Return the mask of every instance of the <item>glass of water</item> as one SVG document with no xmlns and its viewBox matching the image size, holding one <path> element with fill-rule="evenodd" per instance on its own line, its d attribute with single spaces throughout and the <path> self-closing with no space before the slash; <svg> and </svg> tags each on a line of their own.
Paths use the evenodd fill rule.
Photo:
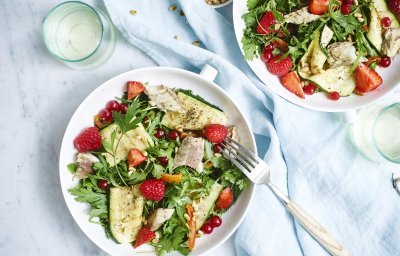
<svg viewBox="0 0 400 256">
<path fill-rule="evenodd" d="M 395 163 L 400 163 L 400 103 L 395 103 L 388 106 L 382 105 L 378 105 L 362 109 L 358 112 L 357 116 L 352 125 L 352 134 L 353 142 L 366 157 L 374 161 L 381 161 L 385 159 Z"/>
<path fill-rule="evenodd" d="M 44 20 L 42 33 L 45 44 L 49 52 L 57 59 L 73 68 L 80 69 L 87 69 L 94 68 L 105 62 L 112 54 L 115 48 L 117 35 L 114 27 L 109 17 L 105 14 L 82 2 L 74 1 L 69 1 L 60 4 L 53 8 Z"/>
</svg>

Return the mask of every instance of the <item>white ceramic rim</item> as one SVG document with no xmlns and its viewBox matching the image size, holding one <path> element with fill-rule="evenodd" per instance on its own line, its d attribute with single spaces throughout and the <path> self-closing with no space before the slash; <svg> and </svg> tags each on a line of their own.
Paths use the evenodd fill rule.
<svg viewBox="0 0 400 256">
<path fill-rule="evenodd" d="M 114 82 L 112 80 L 117 80 L 121 77 L 131 74 L 148 71 L 152 71 L 155 73 L 161 70 L 165 70 L 169 72 L 175 72 L 184 74 L 198 78 L 204 82 L 209 84 L 210 88 L 216 90 L 227 98 L 235 109 L 240 115 L 246 128 L 250 132 L 249 136 L 251 139 L 248 143 L 253 147 L 253 151 L 257 154 L 257 149 L 254 135 L 246 118 L 235 103 L 230 98 L 228 94 L 214 82 L 207 80 L 207 78 L 198 74 L 188 71 L 176 68 L 168 67 L 149 67 L 145 68 L 136 69 L 125 72 L 110 79 L 103 83 L 89 94 L 78 107 L 72 116 L 68 124 L 62 141 L 59 158 L 59 169 L 61 189 L 63 194 L 64 200 L 75 222 L 86 236 L 102 250 L 112 255 L 112 253 L 105 248 L 102 244 L 96 243 L 92 238 L 92 234 L 87 233 L 78 220 L 78 216 L 79 214 L 72 211 L 72 205 L 69 205 L 67 198 L 71 196 L 68 192 L 65 186 L 65 182 L 61 177 L 61 172 L 66 172 L 67 170 L 65 163 L 67 161 L 62 161 L 63 157 L 63 149 L 67 143 L 71 143 L 70 141 L 66 142 L 65 138 L 70 129 L 71 123 L 75 115 L 78 115 L 86 101 L 93 95 L 105 88 Z M 204 251 L 199 253 L 204 254 L 211 251 L 226 241 L 237 229 L 246 215 L 254 194 L 255 185 L 250 182 L 248 187 L 249 199 L 245 204 L 245 209 L 242 214 L 236 222 L 235 226 L 228 233 L 224 235 L 222 239 Z M 134 250 L 132 248 L 132 255 L 136 255 Z M 149 254 L 143 254 L 144 256 Z"/>
<path fill-rule="evenodd" d="M 257 59 L 247 62 L 254 73 L 263 83 L 281 97 L 292 103 L 302 107 L 314 110 L 326 112 L 343 112 L 358 109 L 369 105 L 382 98 L 396 88 L 400 83 L 400 75 L 397 71 L 400 67 L 400 58 L 392 59 L 392 64 L 390 68 L 384 69 L 379 67 L 379 72 L 385 83 L 373 91 L 368 93 L 360 99 L 355 97 L 359 97 L 361 96 L 352 95 L 347 97 L 343 97 L 338 101 L 332 101 L 328 99 L 322 93 L 315 94 L 311 96 L 306 95 L 306 99 L 302 99 L 286 90 L 283 86 L 279 87 L 271 85 L 265 80 L 269 79 L 278 80 L 270 77 L 276 77 L 269 74 L 266 70 L 260 71 L 260 66 L 261 60 Z M 245 26 L 243 19 L 241 17 L 247 10 L 247 0 L 241 1 L 234 1 L 232 10 L 233 12 L 233 17 L 234 29 L 238 45 L 243 55 L 243 51 L 241 41 L 243 36 L 243 32 L 242 30 Z M 355 99 L 360 102 L 354 102 Z M 320 100 L 323 103 L 319 103 Z"/>
<path fill-rule="evenodd" d="M 224 3 L 216 5 L 206 4 L 208 5 L 215 9 L 223 7 L 228 5 L 232 3 L 233 1 L 234 0 L 229 0 Z"/>
</svg>

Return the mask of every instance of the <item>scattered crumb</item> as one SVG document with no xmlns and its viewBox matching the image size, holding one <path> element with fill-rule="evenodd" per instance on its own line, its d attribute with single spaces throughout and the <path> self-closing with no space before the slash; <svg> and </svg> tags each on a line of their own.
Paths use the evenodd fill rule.
<svg viewBox="0 0 400 256">
<path fill-rule="evenodd" d="M 179 35 L 175 35 L 174 38 L 174 39 L 179 40 Z"/>
<path fill-rule="evenodd" d="M 137 13 L 137 11 L 135 10 L 131 10 L 128 12 L 132 15 L 136 15 Z"/>
<path fill-rule="evenodd" d="M 182 11 L 184 10 L 180 10 L 179 15 L 181 16 L 185 16 L 184 12 Z"/>
<path fill-rule="evenodd" d="M 200 46 L 201 41 L 200 43 L 200 41 L 195 41 L 191 43 L 196 46 Z"/>
<path fill-rule="evenodd" d="M 169 7 L 169 11 L 175 11 L 177 8 L 177 6 L 175 5 L 170 5 Z"/>
</svg>

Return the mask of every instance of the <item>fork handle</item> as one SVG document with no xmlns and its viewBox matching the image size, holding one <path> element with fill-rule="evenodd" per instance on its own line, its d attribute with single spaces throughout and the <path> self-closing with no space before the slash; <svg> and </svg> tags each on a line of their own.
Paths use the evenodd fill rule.
<svg viewBox="0 0 400 256">
<path fill-rule="evenodd" d="M 331 255 L 338 256 L 349 256 L 349 254 L 341 244 L 328 233 L 324 227 L 320 224 L 310 215 L 303 209 L 293 201 L 290 201 L 285 205 L 288 210 L 303 227 L 328 251 Z"/>
<path fill-rule="evenodd" d="M 300 223 L 320 244 L 323 247 L 333 256 L 348 256 L 350 255 L 342 245 L 326 231 L 326 229 L 320 224 L 310 215 L 302 208 L 294 202 L 290 200 L 287 196 L 277 189 L 273 184 L 269 183 L 268 185 L 274 193 L 283 203 L 290 213 L 294 216 L 298 223 Z"/>
</svg>

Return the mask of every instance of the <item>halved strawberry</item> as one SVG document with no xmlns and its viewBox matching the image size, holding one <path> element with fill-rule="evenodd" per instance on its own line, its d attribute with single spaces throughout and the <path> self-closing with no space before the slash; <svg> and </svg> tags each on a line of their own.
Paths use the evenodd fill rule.
<svg viewBox="0 0 400 256">
<path fill-rule="evenodd" d="M 296 71 L 292 71 L 282 76 L 282 83 L 285 88 L 291 92 L 299 97 L 304 99 L 305 97 L 304 92 L 302 88 L 300 79 Z"/>
<path fill-rule="evenodd" d="M 275 29 L 275 24 L 277 24 L 277 22 L 274 15 L 272 11 L 267 11 L 267 12 L 263 14 L 262 18 L 261 18 L 257 27 L 257 33 L 260 34 L 270 34 L 278 31 L 280 29 Z"/>
<path fill-rule="evenodd" d="M 139 231 L 135 241 L 134 248 L 136 248 L 148 242 L 156 237 L 156 236 L 155 232 L 151 231 L 148 227 L 144 226 L 139 230 Z"/>
<path fill-rule="evenodd" d="M 215 206 L 217 210 L 219 210 L 228 209 L 231 205 L 233 201 L 233 193 L 231 189 L 232 188 L 227 187 L 221 191 L 218 199 Z"/>
<path fill-rule="evenodd" d="M 311 0 L 309 4 L 309 9 L 310 13 L 318 15 L 321 15 L 328 12 L 329 10 L 329 0 Z"/>
<path fill-rule="evenodd" d="M 132 149 L 131 148 L 128 154 L 128 162 L 130 167 L 134 167 L 139 165 L 143 163 L 143 162 L 147 160 L 147 157 L 139 150 L 135 148 Z"/>
<path fill-rule="evenodd" d="M 206 138 L 211 142 L 214 143 L 220 143 L 224 141 L 227 136 L 227 134 L 228 132 L 226 127 L 220 124 L 211 124 L 206 126 L 205 131 Z"/>
<path fill-rule="evenodd" d="M 267 63 L 266 62 L 266 66 L 269 72 L 274 75 L 281 76 L 287 73 L 291 70 L 293 64 L 291 58 L 288 56 L 281 60 L 281 55 L 279 54 L 275 56 Z"/>
<path fill-rule="evenodd" d="M 75 138 L 74 143 L 75 148 L 80 152 L 84 152 L 91 151 L 99 149 L 102 145 L 102 138 L 97 127 L 89 127 L 85 129 Z"/>
<path fill-rule="evenodd" d="M 133 81 L 128 81 L 127 84 L 127 98 L 128 100 L 132 99 L 142 93 L 144 90 L 145 89 L 143 84 L 141 82 Z"/>
<path fill-rule="evenodd" d="M 383 81 L 379 74 L 374 70 L 369 68 L 365 64 L 361 63 L 357 66 L 355 72 L 356 90 L 360 92 L 366 92 L 371 91 L 375 89 L 380 85 L 381 85 Z"/>
</svg>

